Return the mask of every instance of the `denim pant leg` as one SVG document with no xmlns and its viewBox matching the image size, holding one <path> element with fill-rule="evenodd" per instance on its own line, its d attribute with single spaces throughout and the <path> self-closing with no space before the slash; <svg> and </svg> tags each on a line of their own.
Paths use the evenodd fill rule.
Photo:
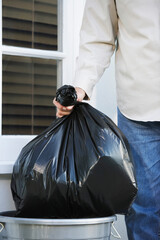
<svg viewBox="0 0 160 240">
<path fill-rule="evenodd" d="M 133 158 L 133 162 L 135 169 L 136 176 L 138 187 L 138 193 L 136 198 L 129 213 L 126 217 L 126 223 L 129 240 L 160 240 L 160 122 L 144 122 L 134 121 L 130 120 L 122 115 L 118 109 L 118 125 L 121 130 L 124 134 L 128 140 Z"/>
</svg>

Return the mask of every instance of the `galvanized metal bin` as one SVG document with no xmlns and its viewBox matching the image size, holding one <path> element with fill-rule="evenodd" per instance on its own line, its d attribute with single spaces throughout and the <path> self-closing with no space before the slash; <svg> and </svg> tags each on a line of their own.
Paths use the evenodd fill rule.
<svg viewBox="0 0 160 240">
<path fill-rule="evenodd" d="M 102 240 L 110 240 L 111 230 L 111 226 L 114 221 L 116 221 L 116 216 L 107 217 L 99 218 L 75 219 L 44 219 L 22 218 L 18 218 L 12 217 L 12 214 L 6 214 L 9 216 L 4 216 L 4 213 L 0 215 L 0 240 L 6 239 L 11 240 L 15 239 L 18 240 L 83 240 L 83 239 L 87 240 L 92 239 L 97 240 L 95 239 Z"/>
</svg>

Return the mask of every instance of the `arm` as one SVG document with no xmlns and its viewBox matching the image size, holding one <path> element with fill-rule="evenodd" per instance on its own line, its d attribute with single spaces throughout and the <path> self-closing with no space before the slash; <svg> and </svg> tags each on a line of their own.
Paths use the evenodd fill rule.
<svg viewBox="0 0 160 240">
<path fill-rule="evenodd" d="M 76 69 L 76 73 L 74 83 L 73 83 L 75 87 L 79 87 L 83 89 L 86 93 L 89 99 L 91 97 L 93 88 L 97 82 L 101 77 L 104 71 L 110 64 L 111 57 L 115 49 L 115 43 L 117 35 L 117 16 L 115 2 L 114 0 L 86 0 L 86 2 L 83 19 L 80 35 L 80 41 L 79 56 L 77 60 Z"/>
<path fill-rule="evenodd" d="M 77 60 L 75 80 L 74 80 L 73 84 L 76 88 L 78 99 L 80 101 L 87 98 L 89 99 L 91 96 L 93 88 L 97 82 L 101 77 L 105 69 L 109 66 L 111 57 L 115 49 L 115 42 L 117 34 L 117 17 L 116 8 L 114 0 L 86 0 L 86 2 L 83 19 L 80 35 L 80 41 L 79 56 Z M 57 116 L 60 117 L 70 114 L 74 106 L 64 107 L 58 103 L 54 99 L 53 103 L 57 106 Z"/>
</svg>

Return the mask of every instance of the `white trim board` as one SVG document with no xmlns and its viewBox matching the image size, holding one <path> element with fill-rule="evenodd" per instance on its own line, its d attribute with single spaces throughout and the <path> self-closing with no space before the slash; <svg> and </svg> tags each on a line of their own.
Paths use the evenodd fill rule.
<svg viewBox="0 0 160 240">
<path fill-rule="evenodd" d="M 57 51 L 41 50 L 26 48 L 19 47 L 15 47 L 3 45 L 2 48 L 2 54 L 7 55 L 21 56 L 39 58 L 52 59 L 61 60 L 65 58 L 66 56 L 66 54 L 62 52 Z"/>
<path fill-rule="evenodd" d="M 12 174 L 13 168 L 13 162 L 8 162 L 10 161 L 4 162 L 5 161 L 0 161 L 0 175 L 5 174 Z"/>
</svg>

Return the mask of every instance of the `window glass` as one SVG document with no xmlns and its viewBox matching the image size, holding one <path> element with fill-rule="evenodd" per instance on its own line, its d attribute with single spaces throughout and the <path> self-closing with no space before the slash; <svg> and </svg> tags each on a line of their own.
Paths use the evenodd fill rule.
<svg viewBox="0 0 160 240">
<path fill-rule="evenodd" d="M 3 55 L 3 63 L 2 100 L 2 134 L 17 134 L 32 135 L 38 134 L 48 127 L 55 118 L 55 108 L 52 102 L 56 92 L 57 80 L 57 60 L 52 60 L 44 59 L 13 56 Z"/>
<path fill-rule="evenodd" d="M 7 45 L 23 47 L 40 49 L 49 50 L 58 50 L 57 43 L 57 0 L 2 0 L 3 8 L 2 12 L 3 14 L 3 45 Z"/>
</svg>

